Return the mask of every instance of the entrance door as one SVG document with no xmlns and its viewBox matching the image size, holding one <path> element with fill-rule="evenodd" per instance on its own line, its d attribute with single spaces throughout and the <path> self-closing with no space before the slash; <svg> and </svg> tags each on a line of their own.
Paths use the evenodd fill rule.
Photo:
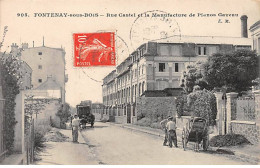
<svg viewBox="0 0 260 168">
<path fill-rule="evenodd" d="M 126 108 L 127 112 L 127 123 L 131 123 L 131 106 L 129 105 L 128 104 Z"/>
</svg>

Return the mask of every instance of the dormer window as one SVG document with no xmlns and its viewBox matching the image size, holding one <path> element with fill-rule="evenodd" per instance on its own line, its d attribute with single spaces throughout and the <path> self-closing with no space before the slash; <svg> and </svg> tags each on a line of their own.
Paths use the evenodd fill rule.
<svg viewBox="0 0 260 168">
<path fill-rule="evenodd" d="M 203 56 L 207 55 L 206 54 L 206 46 L 198 46 L 198 55 Z"/>
</svg>

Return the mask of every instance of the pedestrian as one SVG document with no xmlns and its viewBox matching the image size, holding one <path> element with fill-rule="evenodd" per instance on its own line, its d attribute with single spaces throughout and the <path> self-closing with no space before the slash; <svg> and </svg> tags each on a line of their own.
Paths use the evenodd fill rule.
<svg viewBox="0 0 260 168">
<path fill-rule="evenodd" d="M 78 116 L 76 115 L 78 114 L 74 115 L 74 119 L 72 121 L 72 130 L 73 142 L 78 142 L 78 131 L 80 123 L 80 120 Z"/>
<path fill-rule="evenodd" d="M 177 144 L 176 128 L 176 124 L 174 120 L 173 122 L 173 117 L 169 117 L 168 120 L 169 120 L 166 125 L 166 128 L 168 132 L 169 146 L 171 149 L 172 147 L 172 143 L 173 141 L 176 148 L 178 147 Z"/>
<path fill-rule="evenodd" d="M 166 127 L 166 125 L 168 121 L 168 119 L 165 119 L 161 121 L 160 124 L 162 128 L 165 133 L 165 138 L 164 139 L 163 146 L 167 146 L 168 139 L 168 135 Z M 170 117 L 169 115 L 168 118 Z"/>
</svg>

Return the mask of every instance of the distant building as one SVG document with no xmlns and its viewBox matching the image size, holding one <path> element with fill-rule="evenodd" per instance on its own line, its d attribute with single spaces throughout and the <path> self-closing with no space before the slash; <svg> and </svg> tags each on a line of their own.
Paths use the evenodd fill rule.
<svg viewBox="0 0 260 168">
<path fill-rule="evenodd" d="M 110 120 L 115 116 L 121 116 L 127 118 L 122 121 L 132 122 L 136 119 L 136 113 L 135 111 L 137 98 L 141 96 L 151 95 L 150 91 L 161 91 L 170 88 L 176 89 L 180 88 L 181 82 L 181 76 L 187 65 L 200 61 L 206 61 L 208 57 L 217 52 L 228 52 L 241 49 L 251 49 L 252 40 L 247 38 L 247 31 L 243 30 L 242 37 L 233 38 L 231 37 L 220 37 L 202 36 L 198 37 L 194 36 L 182 36 L 181 39 L 176 37 L 168 38 L 146 43 L 143 44 L 130 54 L 128 58 L 127 58 L 103 79 L 102 91 L 103 95 L 103 103 L 106 107 L 104 112 L 104 116 L 108 115 Z M 242 23 L 242 29 L 247 29 L 244 23 L 245 22 L 244 17 L 240 19 Z M 165 91 L 155 94 L 163 95 L 167 95 L 167 91 Z M 149 93 L 144 93 L 149 90 Z"/>
<path fill-rule="evenodd" d="M 260 20 L 258 21 L 251 26 L 249 30 L 250 30 L 253 41 L 253 49 L 256 50 L 257 53 L 260 54 Z"/>
<path fill-rule="evenodd" d="M 64 49 L 60 48 L 52 48 L 44 46 L 45 45 L 38 47 L 28 47 L 28 43 L 23 43 L 21 48 L 19 48 L 21 51 L 21 60 L 25 61 L 31 68 L 32 70 L 32 89 L 36 89 L 51 77 L 57 84 L 55 87 L 59 86 L 61 92 L 61 96 L 62 102 L 63 104 L 65 101 L 65 84 L 68 80 L 68 76 L 66 75 L 65 74 L 65 53 Z M 12 52 L 18 49 L 18 47 L 16 44 L 12 44 L 11 48 Z"/>
<path fill-rule="evenodd" d="M 25 62 L 22 62 L 21 66 L 20 71 L 22 75 L 21 83 L 20 88 L 22 90 L 27 90 L 32 88 L 32 70 L 30 66 Z"/>
</svg>

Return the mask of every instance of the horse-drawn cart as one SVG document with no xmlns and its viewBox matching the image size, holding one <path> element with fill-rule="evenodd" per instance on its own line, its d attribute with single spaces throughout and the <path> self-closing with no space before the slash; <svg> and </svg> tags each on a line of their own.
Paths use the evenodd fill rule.
<svg viewBox="0 0 260 168">
<path fill-rule="evenodd" d="M 185 124 L 187 125 L 183 128 L 182 135 L 182 141 L 183 149 L 186 150 L 188 142 L 195 142 L 195 151 L 198 151 L 199 149 L 199 145 L 202 143 L 203 150 L 207 151 L 209 144 L 209 139 L 208 128 L 208 124 L 207 120 L 199 117 L 193 117 Z"/>
</svg>

